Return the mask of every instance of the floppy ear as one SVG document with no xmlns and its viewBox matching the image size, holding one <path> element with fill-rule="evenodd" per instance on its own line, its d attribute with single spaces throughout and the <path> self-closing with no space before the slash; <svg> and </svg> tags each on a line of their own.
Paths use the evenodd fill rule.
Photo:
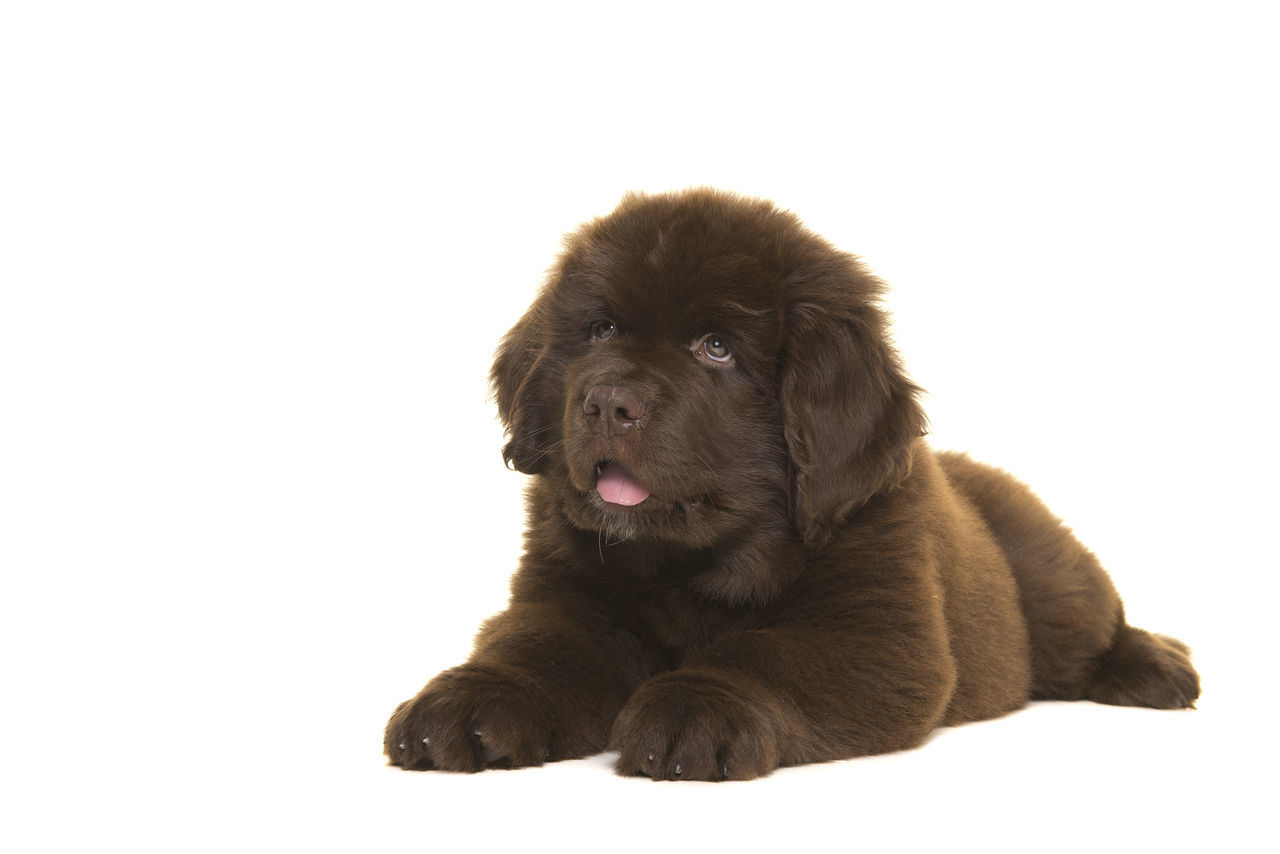
<svg viewBox="0 0 1280 854">
<path fill-rule="evenodd" d="M 546 335 L 542 334 L 539 309 L 536 304 L 504 337 L 498 348 L 490 374 L 490 386 L 509 440 L 503 450 L 503 458 L 509 468 L 528 474 L 540 474 L 547 470 L 549 450 L 557 439 L 553 434 L 559 408 L 551 404 L 559 398 L 550 386 L 549 367 L 551 357 Z"/>
<path fill-rule="evenodd" d="M 792 513 L 797 528 L 807 543 L 822 543 L 851 512 L 879 492 L 897 486 L 910 471 L 913 441 L 925 433 L 926 419 L 915 398 L 920 389 L 907 378 L 885 335 L 885 317 L 873 302 L 879 286 L 857 275 L 854 284 L 841 282 L 833 286 L 844 301 L 863 288 L 867 299 L 855 305 L 827 306 L 812 298 L 790 306 L 781 370 L 780 394 L 784 433 L 792 465 Z"/>
</svg>

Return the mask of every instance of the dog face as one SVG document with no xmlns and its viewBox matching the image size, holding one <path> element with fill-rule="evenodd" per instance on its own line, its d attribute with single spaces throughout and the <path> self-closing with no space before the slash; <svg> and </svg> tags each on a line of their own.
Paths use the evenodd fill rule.
<svg viewBox="0 0 1280 854">
<path fill-rule="evenodd" d="M 821 543 L 836 524 L 882 489 L 901 480 L 909 468 L 911 442 L 925 426 L 912 386 L 885 340 L 885 319 L 876 305 L 881 285 L 850 256 L 837 251 L 770 204 L 709 190 L 676 195 L 628 196 L 613 214 L 588 224 L 566 240 L 566 250 L 535 303 L 502 342 L 492 374 L 495 396 L 510 439 L 503 456 L 518 470 L 545 478 L 555 490 L 563 516 L 574 526 L 616 540 L 650 540 L 703 549 L 764 537 Z"/>
</svg>

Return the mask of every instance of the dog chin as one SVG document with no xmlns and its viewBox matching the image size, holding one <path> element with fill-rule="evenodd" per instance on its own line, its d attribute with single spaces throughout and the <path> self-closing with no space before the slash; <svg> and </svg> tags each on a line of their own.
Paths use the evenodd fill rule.
<svg viewBox="0 0 1280 854">
<path fill-rule="evenodd" d="M 633 541 L 641 536 L 642 530 L 641 510 L 637 507 L 625 507 L 604 501 L 596 492 L 587 499 L 587 505 L 596 522 L 592 527 L 602 536 L 606 544 L 619 543 Z"/>
</svg>

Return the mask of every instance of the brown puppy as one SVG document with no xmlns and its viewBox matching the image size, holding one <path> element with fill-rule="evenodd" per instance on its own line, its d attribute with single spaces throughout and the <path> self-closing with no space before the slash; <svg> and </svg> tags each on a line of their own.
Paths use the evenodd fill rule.
<svg viewBox="0 0 1280 854">
<path fill-rule="evenodd" d="M 886 335 L 879 280 L 770 203 L 701 189 L 683 194 L 627 197 L 616 211 L 573 234 L 539 298 L 503 341 L 491 374 L 499 409 L 508 430 L 507 463 L 531 476 L 526 547 L 508 609 L 484 624 L 469 662 L 439 675 L 391 716 L 384 745 L 392 763 L 406 768 L 464 771 L 531 765 L 616 749 L 618 773 L 687 780 L 749 779 L 783 766 L 911 748 L 936 727 L 999 716 L 1037 697 L 1180 709 L 1194 703 L 1200 686 L 1183 644 L 1126 625 L 1120 599 L 1099 563 L 1023 484 L 961 455 L 933 453 L 921 439 L 926 421 Z"/>
</svg>

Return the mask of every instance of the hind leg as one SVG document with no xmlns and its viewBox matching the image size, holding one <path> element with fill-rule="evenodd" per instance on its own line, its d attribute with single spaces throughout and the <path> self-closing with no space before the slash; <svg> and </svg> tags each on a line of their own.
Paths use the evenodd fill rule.
<svg viewBox="0 0 1280 854">
<path fill-rule="evenodd" d="M 975 506 L 1004 550 L 1014 572 L 1031 645 L 1033 680 L 1032 696 L 1036 699 L 1089 700 L 1110 704 L 1176 708 L 1191 706 L 1199 693 L 1198 678 L 1183 643 L 1126 625 L 1121 599 L 1100 563 L 1025 485 L 1000 470 L 973 461 L 964 455 L 945 453 L 938 456 L 953 486 Z"/>
</svg>

